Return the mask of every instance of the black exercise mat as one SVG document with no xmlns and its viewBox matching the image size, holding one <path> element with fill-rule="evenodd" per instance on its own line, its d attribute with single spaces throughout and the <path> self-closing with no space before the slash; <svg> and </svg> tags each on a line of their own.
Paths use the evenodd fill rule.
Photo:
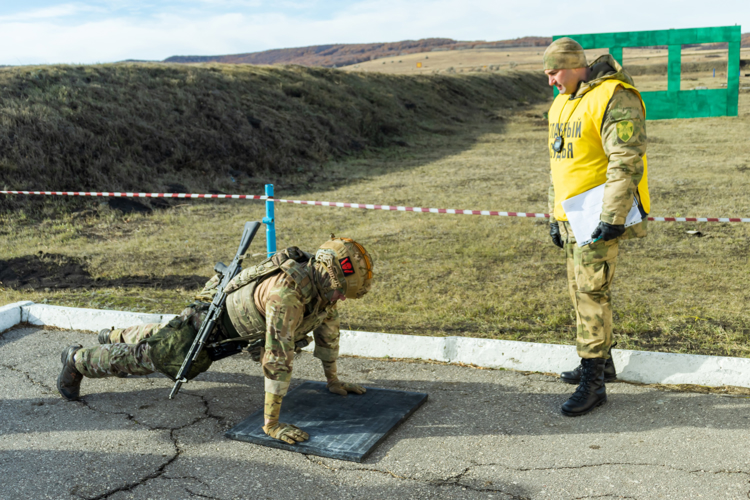
<svg viewBox="0 0 750 500">
<path fill-rule="evenodd" d="M 257 411 L 225 433 L 228 438 L 301 453 L 357 462 L 364 460 L 380 443 L 427 400 L 427 394 L 367 387 L 367 391 L 364 395 L 349 394 L 346 398 L 329 392 L 325 383 L 308 381 L 289 392 L 283 401 L 280 420 L 285 423 L 292 424 L 311 434 L 308 441 L 291 445 L 269 437 L 263 431 L 263 408 Z"/>
</svg>

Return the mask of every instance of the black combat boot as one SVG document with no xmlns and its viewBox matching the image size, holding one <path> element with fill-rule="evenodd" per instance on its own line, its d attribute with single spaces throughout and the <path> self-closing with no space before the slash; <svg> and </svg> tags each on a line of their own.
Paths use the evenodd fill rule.
<svg viewBox="0 0 750 500">
<path fill-rule="evenodd" d="M 617 379 L 617 375 L 611 352 L 612 348 L 618 344 L 614 343 L 608 351 L 609 358 L 606 361 L 604 367 L 604 375 L 605 383 L 613 382 Z M 577 384 L 580 382 L 582 366 L 580 365 L 573 370 L 562 372 L 560 375 L 561 380 L 570 384 Z"/>
<path fill-rule="evenodd" d="M 563 415 L 573 417 L 583 415 L 588 413 L 598 406 L 604 404 L 607 400 L 604 376 L 605 359 L 599 358 L 593 359 L 582 359 L 581 364 L 581 375 L 579 385 L 574 393 L 562 406 L 561 410 Z"/>
<path fill-rule="evenodd" d="M 98 340 L 99 344 L 108 344 L 112 343 L 110 337 L 110 335 L 113 329 L 111 328 L 107 328 L 101 330 L 98 335 Z"/>
<path fill-rule="evenodd" d="M 62 370 L 57 380 L 57 386 L 58 390 L 63 397 L 68 400 L 74 401 L 79 399 L 79 394 L 80 386 L 83 376 L 76 368 L 74 362 L 74 356 L 77 351 L 83 347 L 79 344 L 75 344 L 70 346 L 62 351 L 61 360 L 63 365 Z"/>
</svg>

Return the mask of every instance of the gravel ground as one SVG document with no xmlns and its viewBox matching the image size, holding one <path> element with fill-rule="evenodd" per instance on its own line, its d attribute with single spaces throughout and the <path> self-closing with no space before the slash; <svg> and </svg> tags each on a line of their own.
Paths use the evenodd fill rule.
<svg viewBox="0 0 750 500">
<path fill-rule="evenodd" d="M 81 499 L 388 498 L 492 498 L 496 499 L 665 498 L 749 499 L 750 495 L 750 451 L 746 430 L 750 424 L 750 402 L 747 397 L 663 391 L 619 382 L 608 385 L 609 403 L 586 417 L 564 418 L 558 408 L 573 388 L 553 376 L 435 364 L 342 357 L 339 377 L 368 386 L 427 392 L 430 400 L 376 449 L 364 463 L 358 464 L 281 451 L 226 439 L 222 433 L 263 405 L 263 382 L 259 367 L 243 354 L 214 363 L 211 370 L 183 387 L 175 401 L 167 400 L 171 381 L 161 376 L 83 380 L 81 402 L 64 402 L 55 389 L 62 349 L 73 342 L 96 345 L 96 336 L 86 333 L 26 327 L 15 329 L 0 335 L 0 465 L 0 498 Z M 323 380 L 322 368 L 310 354 L 301 354 L 295 364 L 295 380 Z"/>
</svg>

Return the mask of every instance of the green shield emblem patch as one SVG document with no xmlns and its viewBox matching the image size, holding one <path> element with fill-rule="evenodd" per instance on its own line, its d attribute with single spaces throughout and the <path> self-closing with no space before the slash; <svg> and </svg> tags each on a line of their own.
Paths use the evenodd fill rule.
<svg viewBox="0 0 750 500">
<path fill-rule="evenodd" d="M 616 128 L 618 137 L 621 141 L 626 142 L 633 136 L 634 126 L 632 121 L 627 120 L 625 121 L 618 122 Z"/>
</svg>

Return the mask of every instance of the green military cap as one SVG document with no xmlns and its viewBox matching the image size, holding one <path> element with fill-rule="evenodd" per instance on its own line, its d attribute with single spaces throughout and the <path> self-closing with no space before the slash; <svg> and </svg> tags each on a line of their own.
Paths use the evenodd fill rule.
<svg viewBox="0 0 750 500">
<path fill-rule="evenodd" d="M 563 37 L 558 39 L 551 43 L 545 51 L 543 58 L 544 70 L 553 70 L 582 68 L 587 66 L 586 57 L 583 48 L 579 43 L 572 39 L 567 37 Z"/>
</svg>

